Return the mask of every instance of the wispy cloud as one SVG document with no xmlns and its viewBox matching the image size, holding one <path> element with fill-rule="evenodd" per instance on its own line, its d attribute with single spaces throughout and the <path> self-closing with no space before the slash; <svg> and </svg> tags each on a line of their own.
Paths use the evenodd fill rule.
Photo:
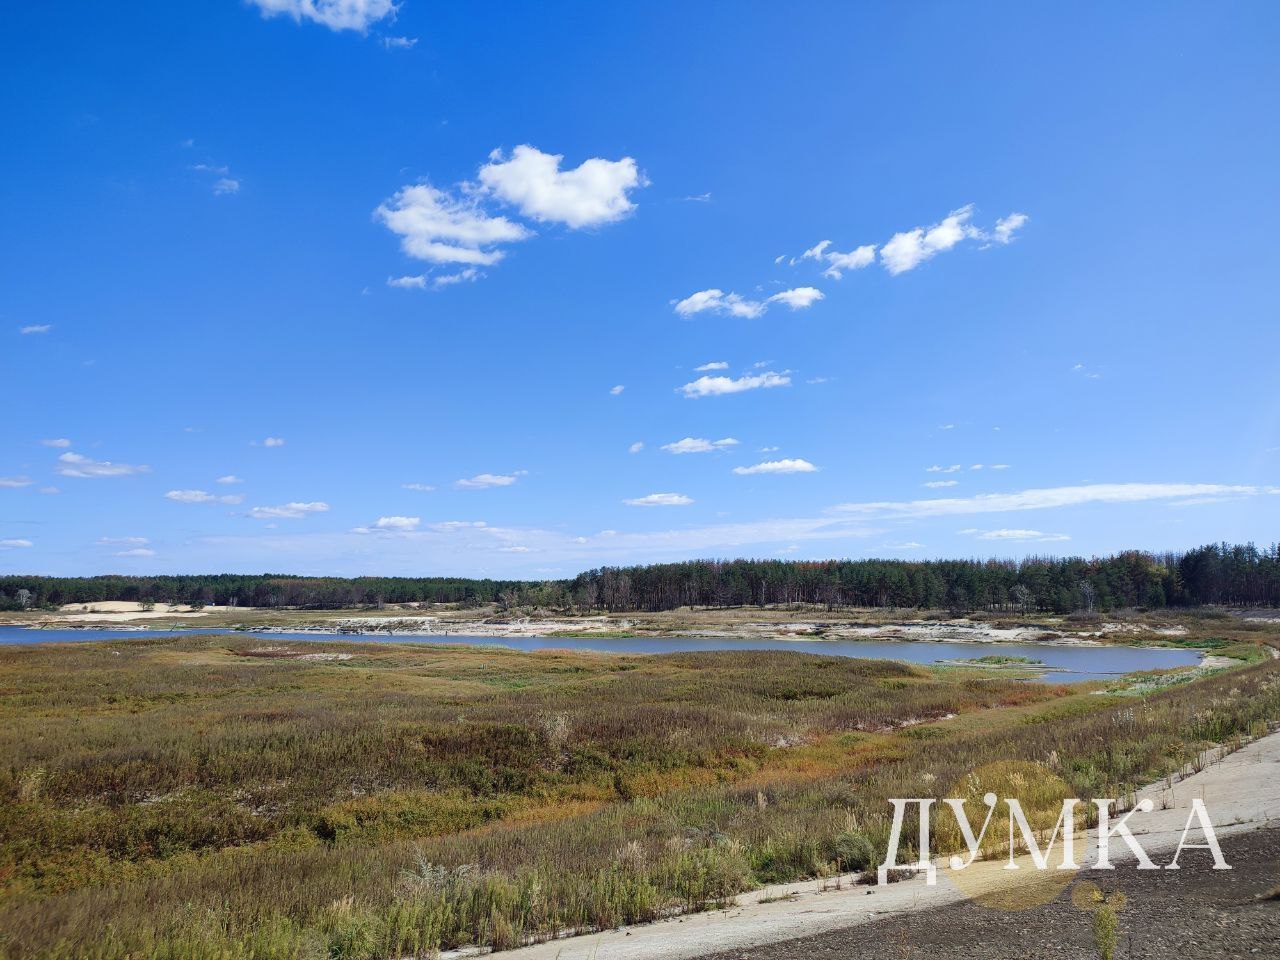
<svg viewBox="0 0 1280 960">
<path fill-rule="evenodd" d="M 705 453 L 729 449 L 739 444 L 737 439 L 729 437 L 712 441 L 704 438 L 686 437 L 677 441 L 662 445 L 661 449 L 673 454 Z"/>
<path fill-rule="evenodd" d="M 66 452 L 59 457 L 58 473 L 64 476 L 80 478 L 97 478 L 125 476 L 149 472 L 151 467 L 144 465 L 134 465 L 94 460 L 73 452 Z"/>
<path fill-rule="evenodd" d="M 184 490 L 171 490 L 164 494 L 165 498 L 178 503 L 195 504 L 213 503 L 222 504 L 237 504 L 242 503 L 244 498 L 239 495 L 216 495 L 203 490 L 192 489 Z"/>
<path fill-rule="evenodd" d="M 352 31 L 364 34 L 372 24 L 388 18 L 394 18 L 397 7 L 395 0 L 247 0 L 261 11 L 263 17 L 287 16 L 298 22 L 308 21 L 322 25 L 334 31 Z"/>
<path fill-rule="evenodd" d="M 722 361 L 713 361 L 701 365 L 694 368 L 695 372 L 708 372 L 729 369 L 729 363 Z"/>
<path fill-rule="evenodd" d="M 435 491 L 436 487 L 432 485 L 418 482 L 410 482 L 401 485 L 403 489 L 419 492 L 431 492 Z"/>
<path fill-rule="evenodd" d="M 240 484 L 244 482 L 241 478 L 233 474 L 229 474 L 217 478 L 215 482 L 224 485 L 233 485 Z"/>
<path fill-rule="evenodd" d="M 958 464 L 953 464 L 949 466 L 935 465 L 926 468 L 926 472 L 935 473 L 952 473 L 957 472 L 963 469 L 962 465 Z"/>
<path fill-rule="evenodd" d="M 773 461 L 767 461 L 751 466 L 742 466 L 734 468 L 732 472 L 738 475 L 811 473 L 819 470 L 815 465 L 805 459 L 781 459 Z"/>
<path fill-rule="evenodd" d="M 807 308 L 824 298 L 824 294 L 815 287 L 798 287 L 782 291 L 761 300 L 749 300 L 736 293 L 713 288 L 696 292 L 683 299 L 671 301 L 677 315 L 687 318 L 707 312 L 746 318 L 755 318 L 763 315 L 772 303 L 782 304 L 794 311 Z"/>
<path fill-rule="evenodd" d="M 42 445 L 55 448 L 69 448 L 72 444 L 72 440 L 65 438 L 55 438 L 53 439 L 44 439 L 40 441 Z"/>
<path fill-rule="evenodd" d="M 0 539 L 0 549 L 13 549 L 30 548 L 34 546 L 31 540 L 19 538 L 13 538 L 9 539 Z"/>
<path fill-rule="evenodd" d="M 628 448 L 628 452 L 632 454 L 636 454 L 643 451 L 645 444 L 641 441 L 635 441 Z"/>
<path fill-rule="evenodd" d="M 108 546 L 131 545 L 145 545 L 150 543 L 149 538 L 138 536 L 129 536 L 125 537 L 101 537 L 96 541 L 98 545 Z"/>
<path fill-rule="evenodd" d="M 283 505 L 254 507 L 249 510 L 249 516 L 258 519 L 299 519 L 312 514 L 326 512 L 331 508 L 328 503 L 316 501 L 312 502 L 299 502 L 295 501 Z"/>
<path fill-rule="evenodd" d="M 693 499 L 683 494 L 675 493 L 655 493 L 623 501 L 625 505 L 645 507 L 668 506 L 680 506 L 692 504 Z"/>
<path fill-rule="evenodd" d="M 116 552 L 112 555 L 119 558 L 148 558 L 156 556 L 156 552 L 152 549 L 144 547 L 140 547 Z"/>
<path fill-rule="evenodd" d="M 508 475 L 484 473 L 455 481 L 455 486 L 465 489 L 480 489 L 511 486 L 517 482 L 518 478 L 528 472 L 521 470 Z"/>
<path fill-rule="evenodd" d="M 696 398 L 733 394 L 758 389 L 768 389 L 790 385 L 791 381 L 788 370 L 781 373 L 770 372 L 733 378 L 725 376 L 704 376 L 683 385 L 677 389 L 687 397 Z"/>
<path fill-rule="evenodd" d="M 23 335 L 32 335 L 45 334 L 53 330 L 53 324 L 35 324 L 24 326 L 19 329 L 19 333 Z"/>
<path fill-rule="evenodd" d="M 1070 540 L 1071 536 L 1064 534 L 1047 534 L 1037 530 L 1004 528 L 991 530 L 982 530 L 970 528 L 958 532 L 962 535 L 970 535 L 980 540 L 1014 542 L 1058 542 Z"/>
<path fill-rule="evenodd" d="M 1193 497 L 1231 495 L 1251 496 L 1276 492 L 1277 488 L 1218 484 L 1160 483 L 1115 483 L 1032 489 L 1014 493 L 982 494 L 967 498 L 949 498 L 906 501 L 882 501 L 840 504 L 833 509 L 840 514 L 879 518 L 922 519 L 932 517 L 1052 509 L 1096 503 L 1133 503 Z"/>
<path fill-rule="evenodd" d="M 974 204 L 969 204 L 952 211 L 939 222 L 898 232 L 881 245 L 865 244 L 844 253 L 832 249 L 832 241 L 825 239 L 789 262 L 812 260 L 825 265 L 824 276 L 839 280 L 844 272 L 863 269 L 876 262 L 877 256 L 882 267 L 893 276 L 908 272 L 940 253 L 953 249 L 965 240 L 977 241 L 984 247 L 1009 244 L 1030 218 L 1025 214 L 1016 212 L 999 219 L 989 232 L 973 224 Z"/>
<path fill-rule="evenodd" d="M 263 440 L 262 445 L 269 448 L 282 447 L 286 442 L 284 438 L 268 436 Z"/>
<path fill-rule="evenodd" d="M 32 485 L 34 481 L 30 477 L 23 475 L 17 476 L 0 476 L 0 488 L 18 489 Z"/>
<path fill-rule="evenodd" d="M 958 485 L 959 481 L 955 480 L 938 480 L 924 483 L 923 486 L 927 488 L 943 488 L 952 487 Z"/>
<path fill-rule="evenodd" d="M 625 385 L 619 384 L 610 388 L 609 393 L 613 396 L 617 396 L 623 393 L 625 389 Z"/>
<path fill-rule="evenodd" d="M 382 38 L 383 46 L 388 49 L 410 49 L 418 43 L 418 39 L 401 36 L 386 36 Z"/>
</svg>

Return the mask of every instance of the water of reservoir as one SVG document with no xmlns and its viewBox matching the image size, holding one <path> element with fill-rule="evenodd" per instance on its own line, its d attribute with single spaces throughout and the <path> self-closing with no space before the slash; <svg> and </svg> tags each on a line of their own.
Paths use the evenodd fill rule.
<svg viewBox="0 0 1280 960">
<path fill-rule="evenodd" d="M 409 634 L 354 634 L 248 630 L 235 633 L 268 641 L 309 641 L 380 642 L 496 646 L 527 651 L 549 648 L 614 653 L 647 654 L 700 651 L 779 650 L 874 659 L 888 659 L 924 664 L 994 655 L 1028 657 L 1042 662 L 1047 670 L 1043 679 L 1053 682 L 1074 682 L 1107 678 L 1141 670 L 1164 669 L 1197 664 L 1201 655 L 1195 650 L 1114 646 L 1066 646 L 1032 643 L 974 643 L 941 641 L 732 639 L 719 637 L 590 638 L 494 637 L 451 634 L 445 636 Z M 0 626 L 0 646 L 129 639 L 133 637 L 218 634 L 228 630 L 46 629 Z"/>
</svg>

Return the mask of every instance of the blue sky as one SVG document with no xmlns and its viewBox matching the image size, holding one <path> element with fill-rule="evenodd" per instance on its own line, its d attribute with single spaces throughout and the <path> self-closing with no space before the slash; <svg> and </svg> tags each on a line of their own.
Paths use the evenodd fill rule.
<svg viewBox="0 0 1280 960">
<path fill-rule="evenodd" d="M 1009 556 L 1183 548 L 1214 540 L 1274 540 L 1280 515 L 1280 393 L 1276 391 L 1280 129 L 1280 8 L 1273 4 L 1019 4 L 445 4 L 416 0 L 194 0 L 187 2 L 17 4 L 0 39 L 0 100 L 7 148 L 0 152 L 0 571 L 64 574 L 216 571 L 557 576 L 595 565 L 712 556 Z"/>
</svg>

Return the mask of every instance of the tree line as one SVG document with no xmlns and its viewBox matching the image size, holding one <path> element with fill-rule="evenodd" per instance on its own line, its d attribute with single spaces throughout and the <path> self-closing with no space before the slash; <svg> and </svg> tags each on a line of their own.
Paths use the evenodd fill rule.
<svg viewBox="0 0 1280 960">
<path fill-rule="evenodd" d="M 0 610 L 14 610 L 116 600 L 271 608 L 334 609 L 404 603 L 442 603 L 607 612 L 657 611 L 686 606 L 722 607 L 800 604 L 840 607 L 881 607 L 1022 612 L 1188 607 L 1207 605 L 1280 607 L 1280 543 L 1269 546 L 1215 544 L 1180 553 L 1124 552 L 1099 559 L 1036 557 L 1019 560 L 709 560 L 588 570 L 571 579 L 539 581 L 450 578 L 361 577 L 348 579 L 273 575 L 103 576 L 79 578 L 0 576 Z"/>
</svg>

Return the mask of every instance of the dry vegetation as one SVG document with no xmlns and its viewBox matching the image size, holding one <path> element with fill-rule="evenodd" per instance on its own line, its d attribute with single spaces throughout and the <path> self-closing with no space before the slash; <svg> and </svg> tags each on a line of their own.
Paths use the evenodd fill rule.
<svg viewBox="0 0 1280 960">
<path fill-rule="evenodd" d="M 509 945 L 565 930 L 609 926 L 712 905 L 749 886 L 861 868 L 882 855 L 890 796 L 942 795 L 967 772 L 997 758 L 1048 763 L 1081 797 L 1122 795 L 1130 786 L 1182 765 L 1202 744 L 1258 734 L 1280 716 L 1280 661 L 1268 659 L 1143 697 L 1117 697 L 1019 681 L 983 670 L 928 670 L 892 663 L 763 651 L 633 657 L 408 645 L 268 643 L 230 634 L 0 650 L 0 957 L 16 958 L 381 958 L 422 956 L 463 944 Z"/>
</svg>

